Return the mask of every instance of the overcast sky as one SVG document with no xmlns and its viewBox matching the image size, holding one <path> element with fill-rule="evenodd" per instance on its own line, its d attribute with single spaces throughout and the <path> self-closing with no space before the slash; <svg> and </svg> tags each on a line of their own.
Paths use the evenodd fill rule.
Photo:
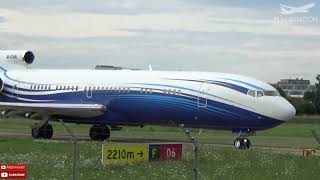
<svg viewBox="0 0 320 180">
<path fill-rule="evenodd" d="M 249 0 L 226 1 L 216 0 L 196 0 L 192 1 L 166 0 L 52 0 L 43 1 L 37 0 L 0 0 L 0 49 L 27 49 L 35 52 L 36 58 L 32 68 L 92 68 L 97 64 L 112 65 L 146 69 L 150 63 L 154 70 L 181 70 L 214 71 L 249 75 L 268 82 L 274 82 L 281 78 L 302 77 L 314 81 L 314 77 L 320 72 L 320 0 L 314 0 L 261 0 L 257 1 Z M 280 3 L 292 6 L 300 6 L 310 3 L 317 4 L 307 13 L 302 13 L 287 15 L 280 15 Z M 275 18 L 304 17 L 318 18 L 318 22 L 296 22 L 290 23 L 285 20 L 280 23 L 274 21 Z"/>
</svg>

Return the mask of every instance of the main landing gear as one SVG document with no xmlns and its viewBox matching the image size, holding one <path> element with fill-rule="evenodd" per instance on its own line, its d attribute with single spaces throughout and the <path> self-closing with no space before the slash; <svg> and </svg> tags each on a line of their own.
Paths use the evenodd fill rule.
<svg viewBox="0 0 320 180">
<path fill-rule="evenodd" d="M 89 135 L 92 140 L 99 141 L 103 141 L 109 138 L 110 136 L 110 130 L 108 126 L 104 125 L 93 125 L 90 129 Z"/>
<path fill-rule="evenodd" d="M 236 138 L 234 141 L 234 146 L 236 149 L 243 150 L 249 149 L 251 144 L 250 140 L 248 138 L 240 136 L 241 137 Z"/>
<path fill-rule="evenodd" d="M 47 122 L 43 124 L 36 124 L 33 126 L 32 127 L 32 131 L 31 133 L 33 138 L 36 139 L 51 139 L 53 135 L 53 130 L 52 125 Z"/>
</svg>

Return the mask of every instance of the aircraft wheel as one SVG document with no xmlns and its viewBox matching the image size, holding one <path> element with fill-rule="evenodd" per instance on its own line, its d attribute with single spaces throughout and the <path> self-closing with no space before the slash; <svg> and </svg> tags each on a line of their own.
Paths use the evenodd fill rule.
<svg viewBox="0 0 320 180">
<path fill-rule="evenodd" d="M 109 130 L 108 126 L 102 126 L 100 127 L 100 131 L 99 140 L 102 141 L 103 141 L 109 138 L 110 136 L 110 128 Z"/>
<path fill-rule="evenodd" d="M 90 128 L 90 130 L 89 135 L 92 140 L 101 141 L 103 141 L 109 138 L 110 136 L 110 130 L 107 126 L 101 125 L 95 125 Z"/>
<path fill-rule="evenodd" d="M 241 149 L 243 142 L 241 138 L 236 138 L 234 141 L 234 147 L 237 149 Z"/>
<path fill-rule="evenodd" d="M 33 127 L 32 128 L 32 132 L 31 133 L 33 138 L 35 139 L 39 139 L 41 137 L 40 134 L 39 128 Z"/>
<path fill-rule="evenodd" d="M 245 149 L 249 149 L 251 145 L 251 143 L 249 139 L 247 138 L 245 138 L 243 139 L 244 143 L 244 147 Z"/>
<path fill-rule="evenodd" d="M 41 126 L 42 132 L 42 138 L 45 139 L 51 139 L 53 135 L 53 128 L 51 124 L 45 124 L 42 128 Z"/>
<path fill-rule="evenodd" d="M 95 125 L 91 127 L 90 130 L 89 135 L 92 141 L 93 140 L 97 140 L 98 137 L 97 126 Z"/>
<path fill-rule="evenodd" d="M 235 139 L 234 142 L 234 147 L 239 150 L 242 150 L 249 149 L 251 144 L 250 140 L 247 138 L 239 137 Z"/>
</svg>

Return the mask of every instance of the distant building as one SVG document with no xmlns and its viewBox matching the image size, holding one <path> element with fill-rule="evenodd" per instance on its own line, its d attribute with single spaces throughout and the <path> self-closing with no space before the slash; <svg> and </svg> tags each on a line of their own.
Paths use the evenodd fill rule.
<svg viewBox="0 0 320 180">
<path fill-rule="evenodd" d="M 295 79 L 281 79 L 280 81 L 273 85 L 280 87 L 283 90 L 287 96 L 292 97 L 301 98 L 303 97 L 305 92 L 310 91 L 316 91 L 316 86 L 310 84 L 310 80 L 299 79 L 297 78 Z"/>
</svg>

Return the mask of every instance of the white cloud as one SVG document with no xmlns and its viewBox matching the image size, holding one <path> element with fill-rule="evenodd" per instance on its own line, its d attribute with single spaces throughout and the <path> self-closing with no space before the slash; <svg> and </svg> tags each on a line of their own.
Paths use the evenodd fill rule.
<svg viewBox="0 0 320 180">
<path fill-rule="evenodd" d="M 281 24 L 274 23 L 273 18 L 278 15 L 278 2 L 275 12 L 268 9 L 243 8 L 232 6 L 221 6 L 197 4 L 179 1 L 126 1 L 106 1 L 100 2 L 96 1 L 91 5 L 87 2 L 79 1 L 55 3 L 42 3 L 40 7 L 31 4 L 25 9 L 14 8 L 0 9 L 0 15 L 5 21 L 0 22 L 0 38 L 9 45 L 1 47 L 27 48 L 34 49 L 41 60 L 39 66 L 67 67 L 80 67 L 92 67 L 96 64 L 135 65 L 136 68 L 152 63 L 157 69 L 213 70 L 238 73 L 257 76 L 269 81 L 280 76 L 288 76 L 292 73 L 307 74 L 315 74 L 320 64 L 319 42 L 316 38 L 320 37 L 320 25 L 303 25 Z M 303 67 L 303 62 L 310 63 Z M 46 63 L 47 59 L 54 60 Z M 265 71 L 260 71 L 262 66 Z M 11 38 L 6 37 L 9 33 Z"/>
<path fill-rule="evenodd" d="M 212 17 L 212 12 L 191 12 L 146 14 L 126 15 L 95 14 L 87 13 L 70 13 L 48 14 L 43 15 L 31 13 L 26 14 L 18 11 L 0 9 L 0 14 L 9 21 L 1 23 L 0 28 L 7 28 L 0 31 L 11 32 L 29 36 L 38 36 L 76 38 L 106 36 L 134 36 L 136 32 L 131 32 L 124 29 L 142 29 L 162 31 L 171 31 L 175 32 L 180 31 L 219 32 L 242 32 L 266 35 L 280 35 L 303 36 L 320 36 L 320 28 L 317 26 L 302 26 L 286 24 L 275 24 L 272 19 L 236 18 L 236 14 L 230 14 L 229 18 Z M 126 6 L 135 6 L 129 4 Z"/>
</svg>

